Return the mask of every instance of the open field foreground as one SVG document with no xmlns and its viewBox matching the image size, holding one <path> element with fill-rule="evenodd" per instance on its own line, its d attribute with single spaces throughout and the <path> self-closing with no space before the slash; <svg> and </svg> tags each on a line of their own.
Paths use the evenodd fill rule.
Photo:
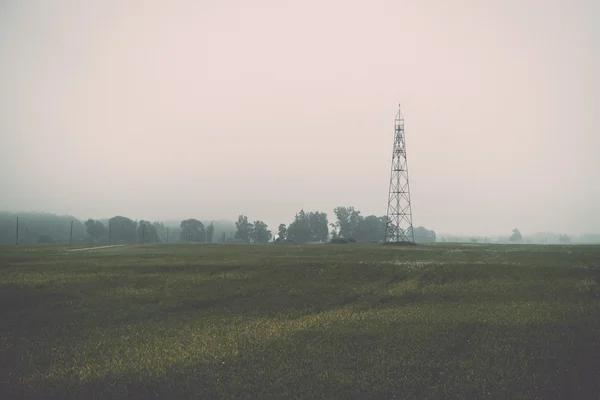
<svg viewBox="0 0 600 400">
<path fill-rule="evenodd" d="M 0 247 L 0 398 L 191 398 L 214 399 L 238 398 L 443 399 L 600 399 L 600 246 L 419 245 L 411 248 L 374 245 L 270 245 L 177 245 L 131 246 L 72 252 L 66 247 Z"/>
</svg>

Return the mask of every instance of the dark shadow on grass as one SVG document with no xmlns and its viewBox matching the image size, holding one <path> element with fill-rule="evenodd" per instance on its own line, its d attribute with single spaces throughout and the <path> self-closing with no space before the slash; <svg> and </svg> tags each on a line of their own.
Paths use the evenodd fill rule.
<svg viewBox="0 0 600 400">
<path fill-rule="evenodd" d="M 9 284 L 0 285 L 0 320 L 6 321 L 9 318 L 23 312 L 34 312 L 42 308 L 48 308 L 53 309 L 65 307 L 69 301 L 77 301 L 81 297 L 72 294 L 56 292 L 43 285 L 37 285 L 33 287 L 21 285 Z"/>
<path fill-rule="evenodd" d="M 228 296 L 221 296 L 217 298 L 206 299 L 188 300 L 174 307 L 165 310 L 169 313 L 194 312 L 215 309 L 230 309 L 237 304 L 246 304 L 252 301 L 254 295 L 246 293 L 247 294 L 236 294 Z"/>
<path fill-rule="evenodd" d="M 42 384 L 29 391 L 20 392 L 30 398 L 142 399 L 153 398 L 247 399 L 286 398 L 308 399 L 321 398 L 345 399 L 384 398 L 420 399 L 442 398 L 446 399 L 489 398 L 597 399 L 600 388 L 600 344 L 593 338 L 599 331 L 597 322 L 583 321 L 571 325 L 543 324 L 522 326 L 462 323 L 443 325 L 419 323 L 400 325 L 384 321 L 367 329 L 359 321 L 318 329 L 300 330 L 275 340 L 241 343 L 239 354 L 210 361 L 178 363 L 169 366 L 164 375 L 154 378 L 137 374 L 119 374 L 85 383 L 74 381 L 58 382 L 52 389 Z"/>
<path fill-rule="evenodd" d="M 169 309 L 168 312 L 175 313 L 181 312 L 192 311 L 202 310 L 214 307 L 220 303 L 215 300 L 199 300 L 195 301 L 186 302 L 186 303 Z"/>
<path fill-rule="evenodd" d="M 141 274 L 168 273 L 203 273 L 211 275 L 217 273 L 224 273 L 241 270 L 245 272 L 248 271 L 255 271 L 258 267 L 250 265 L 208 265 L 202 264 L 200 265 L 168 266 L 169 265 L 161 266 L 140 267 L 136 268 L 136 273 Z"/>
<path fill-rule="evenodd" d="M 581 268 L 574 268 L 566 266 L 559 267 L 549 266 L 538 266 L 504 265 L 501 263 L 486 265 L 482 265 L 475 263 L 471 264 L 446 265 L 430 265 L 410 272 L 409 276 L 416 279 L 421 286 L 432 285 L 440 285 L 457 282 L 464 283 L 476 280 L 486 281 L 499 280 L 521 282 L 525 280 L 540 281 L 541 279 L 553 281 L 558 281 L 566 279 L 584 279 L 593 275 L 594 273 L 591 269 Z"/>
</svg>

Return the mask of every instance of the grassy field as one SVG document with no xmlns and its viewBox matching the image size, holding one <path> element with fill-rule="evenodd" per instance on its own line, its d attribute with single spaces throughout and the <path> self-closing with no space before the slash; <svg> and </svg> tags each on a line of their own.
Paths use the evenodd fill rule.
<svg viewBox="0 0 600 400">
<path fill-rule="evenodd" d="M 200 398 L 204 399 L 245 398 L 526 399 L 600 399 L 600 246 L 423 245 L 410 247 L 353 244 L 349 245 L 182 245 L 132 246 L 69 253 L 66 247 L 0 247 L 0 398 Z"/>
</svg>

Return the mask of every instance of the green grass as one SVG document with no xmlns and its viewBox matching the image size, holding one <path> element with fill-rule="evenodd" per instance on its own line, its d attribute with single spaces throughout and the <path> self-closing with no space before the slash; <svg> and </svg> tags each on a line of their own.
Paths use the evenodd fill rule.
<svg viewBox="0 0 600 400">
<path fill-rule="evenodd" d="M 0 247 L 0 398 L 203 398 L 268 398 L 529 399 L 599 399 L 600 390 L 600 246 L 567 246 L 424 245 L 407 247 L 354 244 L 346 245 L 181 245 L 133 246 L 67 253 L 66 247 Z"/>
</svg>

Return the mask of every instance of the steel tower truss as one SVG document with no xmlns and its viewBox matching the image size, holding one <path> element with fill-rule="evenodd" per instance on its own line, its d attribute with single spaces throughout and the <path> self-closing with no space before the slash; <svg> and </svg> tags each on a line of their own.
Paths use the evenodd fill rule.
<svg viewBox="0 0 600 400">
<path fill-rule="evenodd" d="M 399 107 L 395 120 L 395 130 L 391 169 L 388 202 L 386 227 L 385 236 L 385 242 L 407 242 L 414 243 L 414 235 L 412 223 L 412 217 L 410 197 L 404 126 L 404 118 Z"/>
</svg>

